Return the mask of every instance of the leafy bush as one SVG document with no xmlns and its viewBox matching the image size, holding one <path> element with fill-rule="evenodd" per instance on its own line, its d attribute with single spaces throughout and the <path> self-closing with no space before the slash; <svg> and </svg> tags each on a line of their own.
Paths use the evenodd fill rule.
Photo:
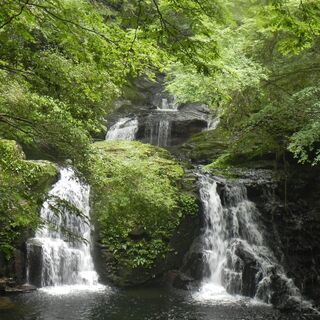
<svg viewBox="0 0 320 320">
<path fill-rule="evenodd" d="M 184 174 L 183 169 L 172 159 L 167 151 L 156 147 L 135 142 L 124 141 L 120 142 L 105 141 L 96 143 L 92 147 L 92 154 L 87 167 L 92 188 L 92 202 L 94 218 L 97 220 L 102 242 L 109 248 L 118 262 L 128 267 L 151 267 L 156 259 L 164 258 L 169 249 L 168 243 L 184 215 L 197 213 L 197 206 L 194 197 L 181 190 L 181 184 Z"/>
<path fill-rule="evenodd" d="M 0 161 L 0 253 L 4 253 L 8 258 L 13 248 L 15 240 L 27 229 L 31 229 L 35 230 L 41 223 L 38 212 L 44 196 L 50 185 L 54 180 L 57 174 L 56 167 L 47 161 L 27 161 L 23 159 L 23 153 L 14 141 L 6 140 L 0 140 L 0 152 L 1 156 Z"/>
</svg>

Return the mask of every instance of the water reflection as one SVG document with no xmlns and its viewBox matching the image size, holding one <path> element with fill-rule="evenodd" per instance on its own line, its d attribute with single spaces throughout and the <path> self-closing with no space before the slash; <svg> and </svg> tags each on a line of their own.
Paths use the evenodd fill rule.
<svg viewBox="0 0 320 320">
<path fill-rule="evenodd" d="M 9 304 L 10 308 L 1 308 L 0 302 L 0 320 L 128 320 L 222 320 L 267 320 L 275 319 L 275 311 L 269 306 L 249 304 L 244 302 L 235 302 L 227 304 L 223 303 L 209 304 L 195 302 L 189 293 L 155 289 L 125 290 L 118 290 L 107 287 L 105 289 L 94 292 L 79 291 L 78 293 L 74 292 L 67 295 L 52 295 L 42 291 L 38 291 L 30 294 L 25 294 L 12 297 Z"/>
</svg>

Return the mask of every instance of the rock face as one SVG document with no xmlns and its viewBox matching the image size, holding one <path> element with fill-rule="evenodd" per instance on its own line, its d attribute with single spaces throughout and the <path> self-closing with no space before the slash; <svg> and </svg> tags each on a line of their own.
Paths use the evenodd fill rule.
<svg viewBox="0 0 320 320">
<path fill-rule="evenodd" d="M 200 222 L 199 215 L 185 217 L 182 221 L 168 245 L 171 249 L 164 259 L 160 258 L 155 261 L 151 268 L 136 267 L 134 268 L 120 264 L 116 261 L 113 254 L 107 246 L 101 244 L 100 239 L 97 239 L 94 258 L 97 271 L 100 277 L 100 281 L 104 283 L 112 283 L 121 287 L 129 287 L 155 285 L 161 283 L 170 283 L 179 289 L 184 282 L 183 289 L 187 289 L 187 285 L 194 282 L 193 278 L 177 271 L 183 263 L 184 256 L 188 252 L 193 240 L 200 233 Z M 177 275 L 181 275 L 183 280 L 179 281 Z"/>
<path fill-rule="evenodd" d="M 287 175 L 287 179 L 279 179 L 275 185 L 258 185 L 250 184 L 248 187 L 248 195 L 256 204 L 261 213 L 267 230 L 268 240 L 286 271 L 288 276 L 292 278 L 304 296 L 320 304 L 320 204 L 320 169 L 292 166 Z"/>
<path fill-rule="evenodd" d="M 23 240 L 27 240 L 21 238 L 21 243 L 17 244 L 15 249 L 13 251 L 11 256 L 8 260 L 4 255 L 0 254 L 0 283 L 2 281 L 2 287 L 0 284 L 0 291 L 5 292 L 7 287 L 13 287 L 25 283 L 26 279 L 26 250 L 25 245 Z"/>
<path fill-rule="evenodd" d="M 38 287 L 41 287 L 42 283 L 41 284 L 42 264 L 42 244 L 37 242 L 34 238 L 33 241 L 29 243 L 29 248 L 30 246 L 28 257 L 29 271 L 29 275 L 30 283 L 31 283 Z"/>
<path fill-rule="evenodd" d="M 320 305 L 320 218 L 320 169 L 297 165 L 294 160 L 290 160 L 285 169 L 282 164 L 275 164 L 274 155 L 268 154 L 250 161 L 245 154 L 240 154 L 231 159 L 231 163 L 220 158 L 223 161 L 210 166 L 211 172 L 215 175 L 219 175 L 233 179 L 241 179 L 244 183 L 247 190 L 248 199 L 254 202 L 260 213 L 259 219 L 264 231 L 264 236 L 268 245 L 275 255 L 277 260 L 283 267 L 288 278 L 292 279 L 304 297 Z M 175 150 L 177 157 L 190 161 L 196 165 L 202 164 L 206 165 L 214 162 L 224 153 L 230 143 L 224 131 L 219 126 L 216 130 L 199 133 Z M 242 261 L 241 272 L 243 279 L 242 294 L 249 296 L 254 296 L 257 271 L 259 264 L 240 245 L 236 250 Z M 180 270 L 195 280 L 201 278 L 207 272 L 201 262 L 201 236 L 194 243 L 185 259 L 183 266 Z M 286 299 L 285 286 L 275 273 L 271 278 L 274 291 L 280 293 L 272 298 L 272 303 L 282 308 L 290 307 L 290 299 Z M 218 185 L 218 192 L 224 202 L 224 185 Z"/>
<path fill-rule="evenodd" d="M 291 165 L 286 174 L 281 171 L 277 172 L 268 170 L 246 170 L 247 174 L 242 177 L 247 189 L 248 199 L 254 202 L 260 213 L 261 224 L 264 230 L 264 236 L 268 245 L 272 250 L 278 261 L 283 266 L 287 277 L 292 279 L 304 297 L 320 305 L 320 245 L 319 241 L 320 235 L 320 169 Z M 242 282 L 246 285 L 242 289 L 244 295 L 252 296 L 254 290 L 255 276 L 259 265 L 252 257 L 239 247 L 237 253 L 244 263 L 242 277 L 247 280 Z M 275 273 L 271 278 L 274 294 L 271 302 L 275 305 L 284 309 L 293 307 L 293 302 L 281 278 Z M 223 187 L 220 191 L 223 198 Z"/>
</svg>

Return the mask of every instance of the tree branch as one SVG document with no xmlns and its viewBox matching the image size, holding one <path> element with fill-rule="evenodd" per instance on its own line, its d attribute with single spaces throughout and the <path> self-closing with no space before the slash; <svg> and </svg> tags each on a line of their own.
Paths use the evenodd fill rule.
<svg viewBox="0 0 320 320">
<path fill-rule="evenodd" d="M 1 25 L 0 24 L 0 29 L 4 28 L 5 26 L 9 24 L 16 18 L 21 15 L 25 8 L 28 4 L 30 0 L 26 0 L 26 2 L 24 3 L 20 9 L 20 11 L 16 14 L 12 15 L 8 20 Z"/>
<path fill-rule="evenodd" d="M 75 26 L 78 27 L 83 30 L 94 34 L 97 35 L 102 38 L 109 43 L 117 47 L 119 47 L 119 45 L 114 41 L 110 39 L 103 34 L 99 32 L 94 29 L 91 29 L 71 20 L 69 20 L 59 16 L 51 11 L 45 6 L 33 3 L 28 3 L 29 6 L 33 6 L 41 9 L 54 18 L 63 22 L 66 24 L 70 24 Z"/>
</svg>

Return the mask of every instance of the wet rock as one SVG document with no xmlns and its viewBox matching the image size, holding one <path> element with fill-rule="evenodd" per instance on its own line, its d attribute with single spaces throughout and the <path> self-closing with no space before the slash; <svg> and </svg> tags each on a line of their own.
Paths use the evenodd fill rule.
<svg viewBox="0 0 320 320">
<path fill-rule="evenodd" d="M 9 286 L 5 288 L 5 292 L 6 294 L 15 293 L 28 293 L 36 290 L 37 288 L 38 287 L 28 284 L 23 284 L 25 285 Z"/>
<path fill-rule="evenodd" d="M 0 278 L 0 294 L 4 294 L 2 295 L 13 293 L 17 293 L 30 292 L 36 290 L 36 287 L 32 285 L 28 284 L 19 284 L 12 278 Z M 0 310 L 1 308 L 1 299 L 0 301 Z"/>
<path fill-rule="evenodd" d="M 187 290 L 191 288 L 191 286 L 193 286 L 195 282 L 195 279 L 192 278 L 181 272 L 177 271 L 175 271 L 172 276 L 172 286 L 177 289 Z"/>
<path fill-rule="evenodd" d="M 198 281 L 202 280 L 206 273 L 204 269 L 204 262 L 202 237 L 198 236 L 193 242 L 188 252 L 184 258 L 182 267 L 180 269 L 182 273 L 187 275 L 195 280 L 199 280 Z"/>
<path fill-rule="evenodd" d="M 200 233 L 200 223 L 198 215 L 187 215 L 181 222 L 171 239 L 169 239 L 169 246 L 171 249 L 164 259 L 160 257 L 151 268 L 131 268 L 118 264 L 113 255 L 108 249 L 107 247 L 97 243 L 94 251 L 95 265 L 101 281 L 103 283 L 112 283 L 121 287 L 129 287 L 162 284 L 167 282 L 168 278 L 163 276 L 168 274 L 168 271 L 180 268 L 183 263 L 183 259 L 191 245 L 192 241 Z M 196 267 L 195 272 L 201 270 Z M 186 277 L 191 277 L 188 273 Z"/>
<path fill-rule="evenodd" d="M 13 279 L 13 278 L 2 277 L 1 279 L 0 277 L 0 294 L 4 294 L 6 290 L 7 287 L 10 286 L 14 286 L 16 284 L 14 280 Z"/>
<path fill-rule="evenodd" d="M 35 239 L 31 239 L 33 240 L 28 242 L 29 250 L 29 254 L 28 258 L 29 264 L 29 280 L 31 284 L 41 288 L 42 284 L 42 277 L 41 279 L 42 271 L 42 244 Z"/>
<path fill-rule="evenodd" d="M 25 232 L 16 242 L 15 247 L 9 259 L 5 258 L 0 252 L 0 278 L 11 279 L 14 283 L 18 284 L 22 284 L 26 282 L 26 265 L 27 255 L 25 242 L 31 234 L 30 232 Z M 2 285 L 0 280 L 0 282 L 0 292 Z"/>
</svg>

